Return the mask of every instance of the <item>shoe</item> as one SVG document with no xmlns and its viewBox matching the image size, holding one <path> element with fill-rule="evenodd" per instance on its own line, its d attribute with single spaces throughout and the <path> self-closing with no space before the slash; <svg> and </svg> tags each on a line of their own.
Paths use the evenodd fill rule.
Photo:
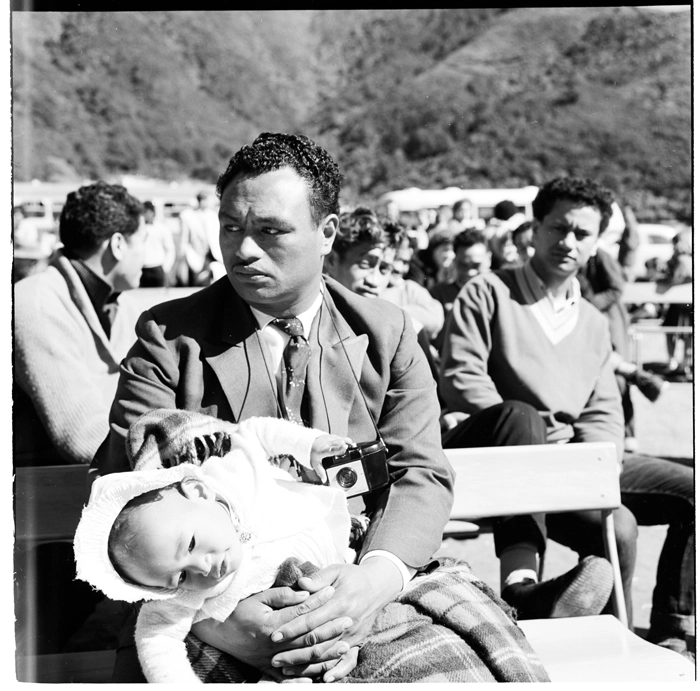
<svg viewBox="0 0 700 691">
<path fill-rule="evenodd" d="M 649 636 L 647 636 L 647 641 L 651 642 L 661 647 L 677 653 L 689 660 L 694 664 L 695 662 L 695 654 L 688 649 L 686 641 L 684 638 L 676 637 L 672 636 L 658 640 L 651 640 Z"/>
<path fill-rule="evenodd" d="M 644 396 L 652 402 L 656 401 L 664 390 L 669 386 L 668 382 L 656 375 L 644 370 L 639 370 L 635 373 L 633 381 Z"/>
<path fill-rule="evenodd" d="M 587 556 L 577 566 L 557 578 L 539 583 L 529 579 L 506 586 L 502 593 L 502 598 L 518 611 L 518 619 L 558 618 L 597 615 L 604 608 L 608 601 L 613 588 L 613 574 L 612 567 L 608 561 L 599 557 Z"/>
</svg>

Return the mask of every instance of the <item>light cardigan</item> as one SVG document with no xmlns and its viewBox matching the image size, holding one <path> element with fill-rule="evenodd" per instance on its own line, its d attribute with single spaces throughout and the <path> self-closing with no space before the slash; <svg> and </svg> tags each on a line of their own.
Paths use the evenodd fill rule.
<svg viewBox="0 0 700 691">
<path fill-rule="evenodd" d="M 588 302 L 578 298 L 575 313 L 568 306 L 563 323 L 546 328 L 542 321 L 549 305 L 538 304 L 525 268 L 519 267 L 480 275 L 468 282 L 459 293 L 447 325 L 440 381 L 440 391 L 449 410 L 475 413 L 507 400 L 525 401 L 542 413 L 547 423 L 549 441 L 613 441 L 618 447 L 618 458 L 622 457 L 624 431 L 620 395 L 610 360 L 611 344 L 607 319 Z"/>
<path fill-rule="evenodd" d="M 138 317 L 136 305 L 121 302 L 108 339 L 82 283 L 67 259 L 60 252 L 44 271 L 21 280 L 14 287 L 14 382 L 29 396 L 44 427 L 61 458 L 70 463 L 89 463 L 108 432 L 108 415 L 117 388 L 119 363 L 135 340 L 134 326 Z"/>
<path fill-rule="evenodd" d="M 222 458 L 210 458 L 202 464 L 201 471 L 207 483 L 228 503 L 242 527 L 241 534 L 250 533 L 250 541 L 242 542 L 243 558 L 237 571 L 213 588 L 203 591 L 178 590 L 172 598 L 147 601 L 140 609 L 135 630 L 136 646 L 143 671 L 149 683 L 200 683 L 188 662 L 184 640 L 193 623 L 206 618 L 224 621 L 232 612 L 240 600 L 273 586 L 279 565 L 288 557 L 297 557 L 300 562 L 310 561 L 320 567 L 352 560 L 349 548 L 350 520 L 344 493 L 338 489 L 292 481 L 287 473 L 270 465 L 268 456 L 287 453 L 309 469 L 311 444 L 322 432 L 272 418 L 251 418 L 239 424 L 237 434 L 232 435 L 232 451 Z"/>
</svg>

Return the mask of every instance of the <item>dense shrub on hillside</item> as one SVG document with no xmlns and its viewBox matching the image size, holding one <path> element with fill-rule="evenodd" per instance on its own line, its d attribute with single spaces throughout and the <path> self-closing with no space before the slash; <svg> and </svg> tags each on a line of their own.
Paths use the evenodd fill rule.
<svg viewBox="0 0 700 691">
<path fill-rule="evenodd" d="M 552 7 L 274 12 L 13 13 L 13 150 L 15 178 L 94 177 L 127 171 L 166 178 L 191 177 L 214 181 L 232 152 L 264 130 L 303 131 L 336 155 L 346 177 L 345 198 L 370 201 L 384 191 L 410 186 L 507 187 L 541 183 L 559 173 L 598 176 L 633 205 L 640 219 L 676 216 L 688 220 L 691 210 L 690 13 L 657 13 L 630 7 L 596 8 Z"/>
</svg>

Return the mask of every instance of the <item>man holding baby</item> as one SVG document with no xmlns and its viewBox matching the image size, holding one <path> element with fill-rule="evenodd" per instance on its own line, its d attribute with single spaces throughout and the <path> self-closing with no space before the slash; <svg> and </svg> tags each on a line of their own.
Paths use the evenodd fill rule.
<svg viewBox="0 0 700 691">
<path fill-rule="evenodd" d="M 227 275 L 194 295 L 155 306 L 142 315 L 136 327 L 137 340 L 124 361 L 110 418 L 110 432 L 93 460 L 92 477 L 131 470 L 124 442 L 129 427 L 144 413 L 158 408 L 191 410 L 236 423 L 256 416 L 283 417 L 359 443 L 380 440 L 386 445 L 389 484 L 347 501 L 351 514 L 363 513 L 371 518 L 356 562 L 329 566 L 298 582 L 300 590 L 273 587 L 242 600 L 225 623 L 204 620 L 191 628 L 198 639 L 275 678 L 317 678 L 327 683 L 361 671 L 363 657 L 357 651 L 377 638 L 371 631 L 388 609 L 405 606 L 396 601 L 413 594 L 414 575 L 430 572 L 434 583 L 436 563 L 433 559 L 451 510 L 454 474 L 441 448 L 438 402 L 435 383 L 408 316 L 391 304 L 358 296 L 322 273 L 324 257 L 330 253 L 339 223 L 340 172 L 328 154 L 304 136 L 266 133 L 234 154 L 218 182 L 220 242 Z M 487 593 L 484 606 L 504 624 L 494 634 L 492 668 L 501 680 L 541 681 L 547 677 L 525 639 L 494 596 Z M 443 681 L 472 679 L 487 655 L 469 648 L 462 634 L 443 628 L 464 650 L 464 657 L 453 652 L 437 672 Z M 114 682 L 143 681 L 132 643 L 125 641 L 117 656 Z M 458 605 L 479 600 L 485 593 L 466 565 L 456 567 L 466 573 L 454 595 Z M 484 621 L 478 605 L 467 626 L 476 632 Z M 519 659 L 511 677 L 497 674 L 515 658 Z M 403 680 L 424 680 L 405 668 Z M 512 653 L 505 664 L 501 653 L 506 646 Z M 423 647 L 415 654 L 426 664 Z M 455 676 L 445 677 L 446 666 Z"/>
</svg>

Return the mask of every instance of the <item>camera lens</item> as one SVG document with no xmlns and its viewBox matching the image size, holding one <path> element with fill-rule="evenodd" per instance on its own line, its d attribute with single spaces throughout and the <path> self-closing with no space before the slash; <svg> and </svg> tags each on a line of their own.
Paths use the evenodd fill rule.
<svg viewBox="0 0 700 691">
<path fill-rule="evenodd" d="M 349 467 L 345 467 L 338 472 L 336 476 L 337 481 L 339 486 L 344 489 L 350 488 L 356 483 L 358 478 L 356 473 L 353 469 Z"/>
</svg>

